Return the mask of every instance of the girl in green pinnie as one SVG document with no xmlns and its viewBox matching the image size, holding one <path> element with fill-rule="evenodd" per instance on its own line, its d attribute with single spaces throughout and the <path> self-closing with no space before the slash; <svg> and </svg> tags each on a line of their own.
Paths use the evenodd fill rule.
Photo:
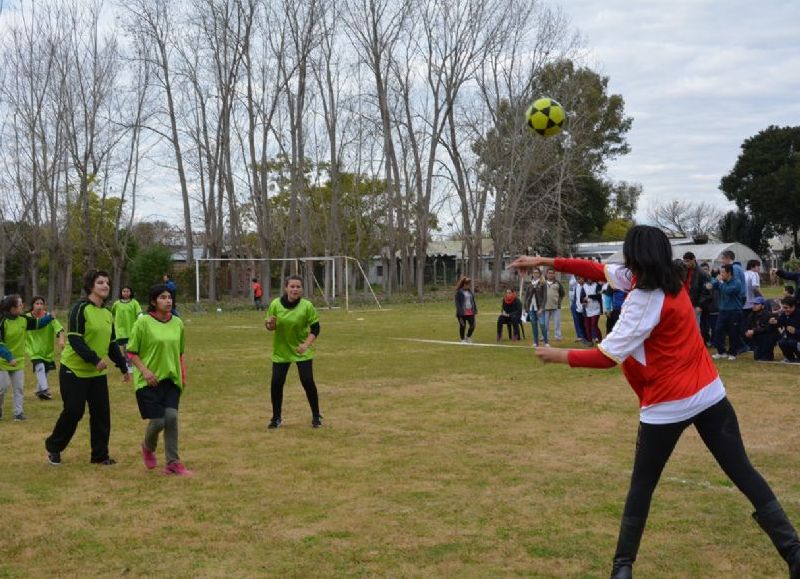
<svg viewBox="0 0 800 579">
<path fill-rule="evenodd" d="M 36 331 L 29 331 L 26 335 L 26 352 L 32 364 L 37 383 L 36 396 L 42 401 L 52 400 L 47 377 L 48 373 L 56 368 L 54 343 L 57 338 L 60 350 L 65 347 L 65 336 L 63 327 L 56 318 L 51 323 Z M 32 306 L 28 316 L 41 320 L 47 313 L 45 299 L 41 296 L 35 296 L 32 301 Z"/>
<path fill-rule="evenodd" d="M 317 428 L 322 426 L 322 415 L 320 414 L 317 389 L 313 378 L 312 361 L 314 352 L 311 346 L 319 334 L 320 328 L 317 313 L 312 303 L 303 297 L 303 280 L 298 276 L 290 276 L 285 280 L 284 295 L 272 301 L 267 312 L 265 326 L 267 330 L 275 332 L 273 343 L 271 391 L 271 398 L 273 413 L 268 428 L 273 429 L 278 428 L 282 422 L 282 413 L 283 389 L 292 361 L 297 365 L 301 383 L 305 391 L 312 413 L 312 427 Z"/>
<path fill-rule="evenodd" d="M 123 286 L 120 292 L 120 298 L 112 306 L 111 311 L 114 317 L 114 328 L 117 341 L 124 355 L 125 354 L 131 330 L 136 320 L 142 313 L 142 309 L 140 303 L 134 298 L 134 294 L 132 288 L 128 286 Z"/>
<path fill-rule="evenodd" d="M 166 465 L 162 472 L 167 475 L 192 476 L 192 472 L 185 468 L 178 454 L 178 411 L 181 394 L 186 384 L 186 375 L 183 357 L 185 345 L 184 326 L 180 318 L 172 313 L 173 299 L 168 287 L 159 283 L 150 290 L 148 314 L 140 316 L 134 323 L 128 343 L 128 356 L 135 368 L 134 377 L 137 401 L 142 419 L 149 419 L 141 449 L 143 460 L 147 469 L 154 469 L 157 465 L 156 449 L 159 435 L 163 430 L 166 461 Z"/>
<path fill-rule="evenodd" d="M 15 421 L 23 421 L 27 419 L 24 413 L 24 374 L 23 367 L 26 343 L 26 332 L 44 327 L 51 323 L 53 319 L 49 314 L 37 319 L 23 314 L 23 302 L 21 296 L 17 294 L 11 294 L 3 298 L 0 302 L 0 420 L 3 415 L 3 405 L 5 394 L 10 385 L 13 389 L 13 412 Z"/>
</svg>

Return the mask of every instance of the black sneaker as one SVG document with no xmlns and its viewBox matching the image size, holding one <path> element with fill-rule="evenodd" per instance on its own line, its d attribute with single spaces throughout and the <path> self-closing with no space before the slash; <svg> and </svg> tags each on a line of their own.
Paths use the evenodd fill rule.
<svg viewBox="0 0 800 579">
<path fill-rule="evenodd" d="M 116 460 L 110 457 L 106 458 L 106 459 L 99 461 L 91 460 L 92 464 L 95 464 L 103 466 L 112 466 L 117 464 Z"/>
<path fill-rule="evenodd" d="M 24 413 L 19 413 L 21 414 L 15 414 L 14 417 L 14 421 L 23 421 L 27 420 L 26 414 L 25 416 Z"/>
<path fill-rule="evenodd" d="M 312 419 L 312 427 L 314 428 L 318 428 L 322 426 L 322 419 L 323 419 L 322 415 L 314 415 Z"/>
<path fill-rule="evenodd" d="M 279 418 L 273 417 L 270 421 L 267 428 L 270 429 L 276 429 L 280 426 L 282 422 L 281 418 Z"/>
<path fill-rule="evenodd" d="M 45 401 L 49 400 L 52 400 L 52 395 L 49 390 L 44 390 L 36 393 L 36 396 L 41 400 Z"/>
<path fill-rule="evenodd" d="M 61 457 L 59 452 L 52 452 L 48 451 L 47 454 L 49 464 L 55 466 L 59 466 L 61 463 Z"/>
</svg>

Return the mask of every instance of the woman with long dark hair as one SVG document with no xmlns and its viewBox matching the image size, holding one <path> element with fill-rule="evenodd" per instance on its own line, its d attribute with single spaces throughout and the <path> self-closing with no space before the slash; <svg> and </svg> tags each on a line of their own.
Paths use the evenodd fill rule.
<svg viewBox="0 0 800 579">
<path fill-rule="evenodd" d="M 455 299 L 456 315 L 459 325 L 459 335 L 462 343 L 471 343 L 473 333 L 475 329 L 475 317 L 478 311 L 477 305 L 474 294 L 471 288 L 472 280 L 468 277 L 464 276 L 459 279 L 455 289 Z"/>
<path fill-rule="evenodd" d="M 654 492 L 663 469 L 683 431 L 693 424 L 704 443 L 723 470 L 754 507 L 753 516 L 788 564 L 792 579 L 800 578 L 800 540 L 769 485 L 751 464 L 745 450 L 734 409 L 727 398 L 725 388 L 700 336 L 690 298 L 682 288 L 681 273 L 672 258 L 672 248 L 665 234 L 655 227 L 635 226 L 628 231 L 623 248 L 625 266 L 605 265 L 577 259 L 521 257 L 509 266 L 522 270 L 547 264 L 558 270 L 597 280 L 607 279 L 613 287 L 630 291 L 614 329 L 596 348 L 588 350 L 538 348 L 535 354 L 545 362 L 564 363 L 574 367 L 609 368 L 619 364 L 640 401 L 640 420 L 632 475 L 613 562 L 612 578 L 630 578 Z"/>
<path fill-rule="evenodd" d="M 111 424 L 107 372 L 108 367 L 102 356 L 107 356 L 116 365 L 123 375 L 123 382 L 130 382 L 127 363 L 116 342 L 113 327 L 113 316 L 105 304 L 110 292 L 110 279 L 108 273 L 101 270 L 89 270 L 83 277 L 83 290 L 86 297 L 80 300 L 71 308 L 68 321 L 67 344 L 62 352 L 59 379 L 63 408 L 51 434 L 45 441 L 49 464 L 56 466 L 61 464 L 61 454 L 69 444 L 88 405 L 90 420 L 91 463 L 107 466 L 115 465 L 117 461 L 108 455 Z"/>
<path fill-rule="evenodd" d="M 187 381 L 183 356 L 185 343 L 183 321 L 172 313 L 173 298 L 166 284 L 157 284 L 151 288 L 148 301 L 148 313 L 137 318 L 131 330 L 128 345 L 128 356 L 135 368 L 134 375 L 137 402 L 142 419 L 149 420 L 141 448 L 144 465 L 150 471 L 157 466 L 156 449 L 159 435 L 163 430 L 166 462 L 163 474 L 191 477 L 193 473 L 184 467 L 178 452 L 178 411 L 181 395 Z"/>
<path fill-rule="evenodd" d="M 319 320 L 313 304 L 308 300 L 303 298 L 303 280 L 298 276 L 289 276 L 285 281 L 283 296 L 272 300 L 267 312 L 265 324 L 266 330 L 275 332 L 273 343 L 271 388 L 272 417 L 267 428 L 272 429 L 280 427 L 282 419 L 283 390 L 288 372 L 292 362 L 297 365 L 301 383 L 307 397 L 312 414 L 312 427 L 317 428 L 322 426 L 322 416 L 319 409 L 318 392 L 314 379 L 312 366 L 314 351 L 312 346 L 320 332 Z"/>
</svg>

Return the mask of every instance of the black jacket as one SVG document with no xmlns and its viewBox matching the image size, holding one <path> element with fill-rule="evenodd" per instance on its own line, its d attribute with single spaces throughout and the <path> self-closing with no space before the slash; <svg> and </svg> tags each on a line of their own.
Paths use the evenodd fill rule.
<svg viewBox="0 0 800 579">
<path fill-rule="evenodd" d="M 769 321 L 774 315 L 768 308 L 763 308 L 759 313 L 752 310 L 748 313 L 746 330 L 753 330 L 754 335 L 767 334 L 771 333 L 778 334 L 778 327 L 769 323 Z"/>
<path fill-rule="evenodd" d="M 471 290 L 462 288 L 455 293 L 456 316 L 460 317 L 464 316 L 466 296 L 467 291 L 472 297 L 472 311 L 474 316 L 478 313 L 478 309 L 474 294 Z"/>
<path fill-rule="evenodd" d="M 702 269 L 697 267 L 690 270 L 691 278 L 689 282 L 688 291 L 693 307 L 707 308 L 711 306 L 712 297 L 711 288 L 706 286 L 712 282 L 710 276 Z"/>
<path fill-rule="evenodd" d="M 510 304 L 506 304 L 504 299 L 501 303 L 501 311 L 509 316 L 513 320 L 520 320 L 521 318 L 523 308 L 522 303 L 519 298 L 515 298 L 515 300 Z"/>
</svg>

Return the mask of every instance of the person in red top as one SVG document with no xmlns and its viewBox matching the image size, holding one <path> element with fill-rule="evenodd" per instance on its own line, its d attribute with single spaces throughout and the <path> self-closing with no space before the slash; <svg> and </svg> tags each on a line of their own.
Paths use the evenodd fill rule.
<svg viewBox="0 0 800 579">
<path fill-rule="evenodd" d="M 262 302 L 263 293 L 263 289 L 257 278 L 253 277 L 251 281 L 252 281 L 252 287 L 254 302 L 256 309 L 260 311 L 264 309 Z"/>
<path fill-rule="evenodd" d="M 753 516 L 788 564 L 792 579 L 800 579 L 800 539 L 768 484 L 750 462 L 745 450 L 734 409 L 727 397 L 724 386 L 700 336 L 691 302 L 672 258 L 672 248 L 665 234 L 655 227 L 639 225 L 628 230 L 623 247 L 625 266 L 601 265 L 587 260 L 523 256 L 508 266 L 520 270 L 543 266 L 595 280 L 607 280 L 614 288 L 630 291 L 614 329 L 597 347 L 589 350 L 537 348 L 536 355 L 545 362 L 566 363 L 573 367 L 610 368 L 619 364 L 640 402 L 640 420 L 632 475 L 621 524 L 611 577 L 617 579 L 630 578 L 649 511 L 652 496 L 664 467 L 683 431 L 692 424 L 725 473 L 746 496 L 755 509 Z"/>
</svg>

